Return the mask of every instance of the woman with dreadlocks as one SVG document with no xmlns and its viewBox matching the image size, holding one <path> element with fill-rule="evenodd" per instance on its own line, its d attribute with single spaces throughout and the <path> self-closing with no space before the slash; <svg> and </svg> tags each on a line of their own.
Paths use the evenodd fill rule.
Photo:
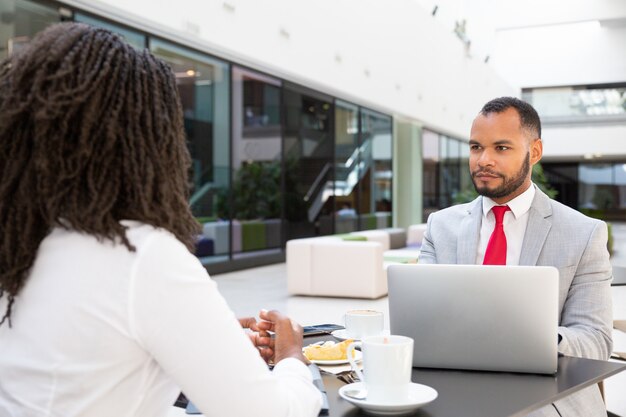
<svg viewBox="0 0 626 417">
<path fill-rule="evenodd" d="M 317 416 L 321 402 L 320 392 L 314 387 L 301 350 L 302 334 L 297 325 L 275 311 L 259 313 L 262 320 L 236 319 L 197 259 L 190 253 L 198 226 L 187 204 L 187 171 L 190 161 L 185 142 L 180 102 L 174 77 L 169 67 L 146 51 L 136 51 L 114 33 L 77 23 L 62 23 L 49 28 L 34 38 L 29 47 L 0 64 L 0 355 L 0 416 L 162 416 L 168 413 L 181 388 L 205 414 L 236 416 Z M 271 372 L 263 358 L 277 363 Z M 257 330 L 247 336 L 241 325 Z M 275 339 L 269 339 L 269 330 L 277 332 Z"/>
</svg>

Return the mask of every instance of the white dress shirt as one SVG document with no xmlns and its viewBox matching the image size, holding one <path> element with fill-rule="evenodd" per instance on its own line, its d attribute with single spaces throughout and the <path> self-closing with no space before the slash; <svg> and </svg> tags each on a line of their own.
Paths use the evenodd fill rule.
<svg viewBox="0 0 626 417">
<path fill-rule="evenodd" d="M 126 222 L 128 239 L 137 249 L 132 253 L 124 246 L 73 231 L 56 228 L 41 243 L 33 268 L 13 307 L 12 328 L 4 324 L 0 327 L 0 417 L 157 417 L 167 415 L 181 388 L 206 416 L 317 416 L 321 405 L 321 395 L 311 382 L 312 378 L 307 366 L 295 359 L 284 359 L 271 372 L 240 326 L 235 316 L 198 260 L 171 233 L 137 222 Z M 0 301 L 0 312 L 4 313 L 7 304 L 5 296 Z"/>
<path fill-rule="evenodd" d="M 535 195 L 535 188 L 532 182 L 528 189 L 518 196 L 506 204 L 511 210 L 504 213 L 503 226 L 507 243 L 507 265 L 518 265 L 520 257 L 528 219 L 528 213 Z M 483 196 L 482 203 L 482 208 L 483 212 L 478 249 L 476 259 L 476 264 L 483 264 L 484 255 L 490 238 L 495 226 L 495 217 L 491 209 L 498 204 L 489 198 Z"/>
</svg>

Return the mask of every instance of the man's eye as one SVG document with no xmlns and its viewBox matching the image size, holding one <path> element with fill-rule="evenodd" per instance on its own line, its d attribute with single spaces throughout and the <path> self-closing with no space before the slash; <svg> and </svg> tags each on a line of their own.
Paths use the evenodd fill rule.
<svg viewBox="0 0 626 417">
<path fill-rule="evenodd" d="M 508 146 L 499 146 L 498 145 L 497 150 L 502 151 L 504 151 L 510 149 Z"/>
<path fill-rule="evenodd" d="M 480 146 L 478 145 L 470 145 L 470 150 L 479 150 L 480 148 Z"/>
</svg>

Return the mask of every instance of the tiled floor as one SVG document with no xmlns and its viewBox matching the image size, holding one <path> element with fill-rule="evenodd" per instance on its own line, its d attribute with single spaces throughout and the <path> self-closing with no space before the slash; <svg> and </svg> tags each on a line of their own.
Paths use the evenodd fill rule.
<svg viewBox="0 0 626 417">
<path fill-rule="evenodd" d="M 365 308 L 383 311 L 388 319 L 388 305 L 386 297 L 376 300 L 288 296 L 286 286 L 286 268 L 284 263 L 214 276 L 220 290 L 238 316 L 256 316 L 260 308 L 280 310 L 302 324 L 342 323 L 344 311 Z M 617 415 L 626 417 L 626 371 L 605 381 L 605 393 L 608 410 Z M 614 225 L 615 245 L 613 263 L 626 265 L 626 224 Z M 612 287 L 614 302 L 614 318 L 619 319 L 626 319 L 626 286 Z M 626 352 L 626 334 L 614 331 L 615 351 Z M 185 415 L 172 410 L 172 415 Z M 386 327 L 390 328 L 387 320 Z"/>
</svg>

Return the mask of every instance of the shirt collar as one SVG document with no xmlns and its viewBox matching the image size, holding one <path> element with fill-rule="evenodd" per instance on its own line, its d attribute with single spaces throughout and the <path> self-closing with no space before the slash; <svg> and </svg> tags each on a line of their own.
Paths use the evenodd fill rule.
<svg viewBox="0 0 626 417">
<path fill-rule="evenodd" d="M 509 207 L 515 218 L 518 219 L 527 212 L 528 212 L 530 208 L 535 195 L 535 187 L 533 183 L 531 183 L 527 190 L 512 200 L 506 203 Z M 483 197 L 482 201 L 483 215 L 485 218 L 491 209 L 498 204 L 488 197 Z"/>
</svg>

